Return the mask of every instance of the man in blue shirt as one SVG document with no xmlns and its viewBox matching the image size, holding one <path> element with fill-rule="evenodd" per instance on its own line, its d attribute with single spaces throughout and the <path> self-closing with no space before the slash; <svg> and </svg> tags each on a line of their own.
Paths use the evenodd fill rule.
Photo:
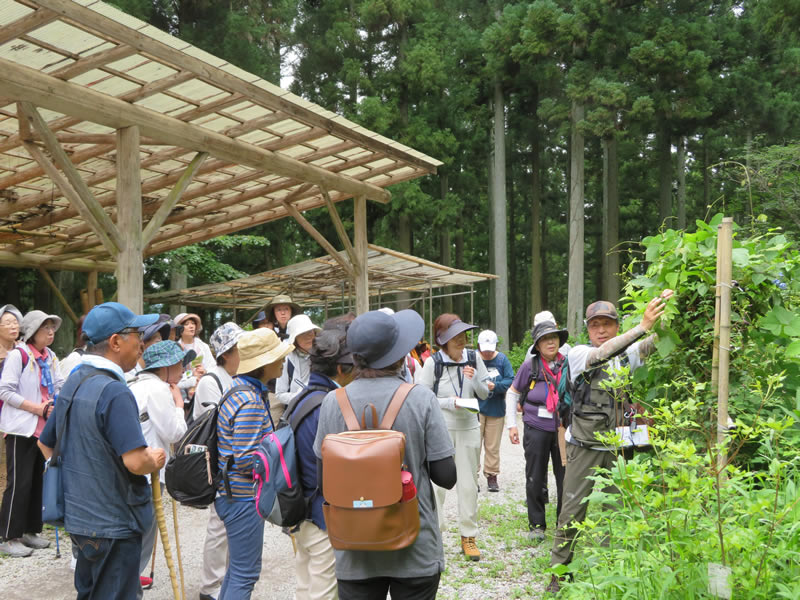
<svg viewBox="0 0 800 600">
<path fill-rule="evenodd" d="M 165 451 L 148 447 L 140 429 L 136 401 L 126 385 L 124 373 L 132 369 L 142 353 L 141 328 L 154 323 L 159 315 L 137 316 L 122 304 L 111 302 L 94 307 L 87 315 L 82 329 L 89 342 L 80 366 L 72 372 L 64 386 L 38 443 L 45 458 L 49 459 L 59 437 L 59 448 L 62 461 L 65 508 L 65 527 L 78 551 L 75 579 L 78 600 L 97 598 L 113 600 L 134 600 L 139 589 L 139 558 L 143 533 L 153 521 L 153 508 L 145 474 L 158 471 L 165 463 Z"/>
<path fill-rule="evenodd" d="M 478 337 L 478 345 L 480 353 L 490 378 L 487 384 L 490 391 L 485 401 L 479 399 L 481 444 L 484 449 L 484 474 L 487 480 L 487 487 L 490 492 L 499 492 L 499 487 L 497 479 L 500 469 L 500 458 L 499 454 L 503 431 L 505 411 L 505 394 L 514 379 L 514 372 L 509 360 L 504 354 L 496 350 L 498 338 L 495 332 L 491 330 L 483 330 Z"/>
</svg>

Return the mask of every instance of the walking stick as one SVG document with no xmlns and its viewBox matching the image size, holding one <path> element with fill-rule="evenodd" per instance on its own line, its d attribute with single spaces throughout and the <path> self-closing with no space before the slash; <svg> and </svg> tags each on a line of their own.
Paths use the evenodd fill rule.
<svg viewBox="0 0 800 600">
<path fill-rule="evenodd" d="M 175 543 L 177 555 L 179 569 L 181 588 L 181 594 L 182 600 L 186 600 L 184 577 L 184 572 L 182 562 L 181 548 L 179 540 L 178 525 L 177 502 L 172 498 L 171 505 L 172 503 L 173 520 L 175 536 Z"/>
<path fill-rule="evenodd" d="M 153 500 L 158 526 L 162 539 L 162 544 L 170 576 L 173 592 L 174 600 L 180 600 L 177 580 L 169 542 L 166 522 L 163 508 L 159 476 L 159 469 L 151 475 L 151 484 Z"/>
<path fill-rule="evenodd" d="M 57 559 L 61 558 L 59 539 L 58 527 L 55 527 L 55 532 L 56 550 L 55 559 Z"/>
</svg>

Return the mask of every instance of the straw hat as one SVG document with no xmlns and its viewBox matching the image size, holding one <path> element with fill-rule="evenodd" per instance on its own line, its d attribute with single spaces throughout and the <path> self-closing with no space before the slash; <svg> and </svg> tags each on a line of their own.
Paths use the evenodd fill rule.
<svg viewBox="0 0 800 600">
<path fill-rule="evenodd" d="M 197 326 L 196 330 L 195 335 L 199 334 L 203 330 L 201 318 L 197 314 L 193 313 L 180 313 L 174 317 L 174 321 L 177 326 L 183 324 L 186 320 L 191 319 L 195 320 Z"/>
<path fill-rule="evenodd" d="M 251 372 L 262 366 L 276 362 L 285 357 L 293 350 L 294 346 L 286 342 L 281 342 L 274 331 L 264 328 L 260 328 L 251 331 L 247 331 L 239 337 L 237 345 L 239 350 L 240 362 L 237 373 L 242 374 Z"/>
</svg>

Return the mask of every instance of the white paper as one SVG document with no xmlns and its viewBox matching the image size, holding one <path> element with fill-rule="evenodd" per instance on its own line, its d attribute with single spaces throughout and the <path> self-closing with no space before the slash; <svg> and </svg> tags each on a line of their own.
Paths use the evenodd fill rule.
<svg viewBox="0 0 800 600">
<path fill-rule="evenodd" d="M 477 399 L 473 398 L 457 398 L 456 402 L 458 407 L 470 411 L 468 412 L 478 413 L 480 409 Z"/>
<path fill-rule="evenodd" d="M 546 406 L 539 406 L 538 411 L 538 417 L 540 418 L 544 418 L 551 419 L 555 416 L 554 415 L 553 413 L 547 410 Z"/>
</svg>

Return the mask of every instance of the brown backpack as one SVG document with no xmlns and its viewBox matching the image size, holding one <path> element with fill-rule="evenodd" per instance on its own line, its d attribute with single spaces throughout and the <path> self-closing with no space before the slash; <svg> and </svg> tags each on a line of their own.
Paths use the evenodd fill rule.
<svg viewBox="0 0 800 600">
<path fill-rule="evenodd" d="M 325 501 L 323 509 L 328 534 L 332 547 L 339 550 L 391 551 L 401 549 L 412 545 L 419 532 L 419 513 L 417 496 L 402 502 L 403 491 L 401 476 L 406 441 L 403 433 L 391 429 L 402 405 L 413 385 L 404 383 L 397 389 L 377 429 L 366 429 L 367 408 L 371 409 L 373 427 L 377 420 L 377 412 L 373 403 L 364 409 L 360 427 L 344 387 L 336 390 L 336 398 L 348 429 L 343 433 L 325 435 L 321 448 L 323 471 L 322 491 Z"/>
</svg>

